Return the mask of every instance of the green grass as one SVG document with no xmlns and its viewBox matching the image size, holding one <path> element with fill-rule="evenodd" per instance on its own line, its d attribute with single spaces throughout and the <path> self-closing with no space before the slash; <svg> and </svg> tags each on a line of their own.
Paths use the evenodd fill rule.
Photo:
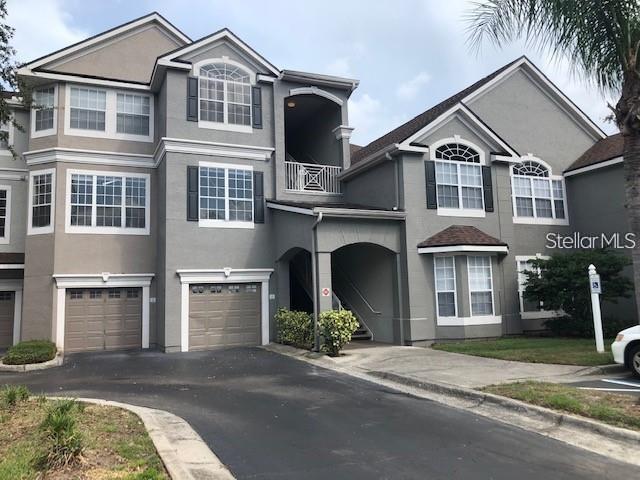
<svg viewBox="0 0 640 480">
<path fill-rule="evenodd" d="M 480 390 L 487 392 L 523 401 L 532 404 L 545 407 L 564 412 L 587 417 L 620 427 L 640 430 L 640 404 L 633 396 L 607 393 L 580 389 L 573 387 L 551 383 L 527 381 L 486 387 Z"/>
<path fill-rule="evenodd" d="M 47 432 L 41 427 L 52 409 L 67 411 L 63 403 L 32 397 L 18 402 L 11 407 L 5 404 L 0 407 L 0 480 L 24 479 L 28 480 L 74 478 L 118 479 L 131 480 L 165 480 L 169 478 L 150 438 L 139 418 L 131 413 L 117 408 L 75 403 L 70 412 L 75 416 L 77 430 L 82 438 L 82 461 L 64 466 L 52 467 L 43 463 L 42 458 L 49 454 Z"/>
<path fill-rule="evenodd" d="M 42 340 L 34 340 L 21 342 L 9 348 L 2 360 L 6 365 L 20 365 L 36 363 L 42 363 L 51 360 L 55 357 L 57 349 L 53 342 Z"/>
<path fill-rule="evenodd" d="M 526 337 L 518 337 L 516 338 L 502 338 L 494 340 L 470 340 L 463 342 L 435 344 L 432 348 L 444 351 L 514 361 L 538 363 L 591 366 L 613 364 L 613 358 L 610 352 L 610 345 L 613 340 L 605 340 L 606 353 L 600 354 L 596 352 L 594 339 Z"/>
</svg>

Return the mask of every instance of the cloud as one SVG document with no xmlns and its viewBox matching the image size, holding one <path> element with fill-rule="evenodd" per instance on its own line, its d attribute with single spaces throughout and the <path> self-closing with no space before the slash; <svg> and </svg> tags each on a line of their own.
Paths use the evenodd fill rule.
<svg viewBox="0 0 640 480">
<path fill-rule="evenodd" d="M 402 83 L 397 87 L 396 91 L 396 95 L 399 99 L 404 100 L 411 100 L 415 99 L 418 94 L 423 86 L 427 84 L 431 80 L 431 76 L 425 72 L 420 72 L 408 81 Z"/>
<path fill-rule="evenodd" d="M 331 75 L 342 76 L 347 77 L 352 75 L 350 66 L 350 62 L 348 58 L 343 57 L 336 59 L 326 66 L 323 72 Z"/>
<path fill-rule="evenodd" d="M 382 116 L 382 103 L 365 92 L 355 98 L 353 96 L 349 101 L 349 121 L 350 125 L 356 127 L 352 139 L 353 143 L 367 143 L 378 135 L 380 128 L 380 119 Z"/>
<path fill-rule="evenodd" d="M 65 12 L 60 0 L 8 0 L 8 14 L 7 23 L 15 29 L 15 33 L 12 44 L 17 51 L 16 58 L 22 62 L 29 61 L 82 40 L 91 35 L 70 26 L 72 16 Z"/>
</svg>

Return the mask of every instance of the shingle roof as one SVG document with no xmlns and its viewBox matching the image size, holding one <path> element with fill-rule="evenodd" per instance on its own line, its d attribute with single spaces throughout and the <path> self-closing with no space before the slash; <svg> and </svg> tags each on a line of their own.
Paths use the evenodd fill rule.
<svg viewBox="0 0 640 480">
<path fill-rule="evenodd" d="M 623 155 L 623 135 L 619 133 L 600 140 L 583 153 L 580 157 L 569 166 L 566 171 L 574 170 L 609 160 Z"/>
<path fill-rule="evenodd" d="M 350 148 L 350 153 L 352 157 L 356 152 L 362 148 L 362 146 L 354 144 L 350 144 L 349 146 Z"/>
<path fill-rule="evenodd" d="M 418 248 L 466 245 L 504 246 L 507 246 L 507 244 L 496 238 L 489 235 L 475 227 L 462 225 L 453 225 L 430 237 L 417 245 Z"/>
<path fill-rule="evenodd" d="M 448 98 L 391 131 L 368 144 L 352 154 L 352 164 L 356 164 L 366 157 L 388 146 L 402 142 L 428 125 L 443 113 L 454 106 L 466 97 L 483 86 L 522 58 L 522 56 L 497 70 L 463 90 Z"/>
</svg>

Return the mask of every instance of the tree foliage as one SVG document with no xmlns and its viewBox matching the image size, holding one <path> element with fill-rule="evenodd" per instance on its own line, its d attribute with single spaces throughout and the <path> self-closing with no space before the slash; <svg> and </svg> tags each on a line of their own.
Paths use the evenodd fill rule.
<svg viewBox="0 0 640 480">
<path fill-rule="evenodd" d="M 630 264 L 629 258 L 608 250 L 580 250 L 569 253 L 553 255 L 550 259 L 536 259 L 531 261 L 532 269 L 525 271 L 526 279 L 524 294 L 525 299 L 536 303 L 541 302 L 545 310 L 564 312 L 567 316 L 546 324 L 557 332 L 572 333 L 579 335 L 588 335 L 592 327 L 592 318 L 588 270 L 590 264 L 595 265 L 601 278 L 602 290 L 601 301 L 616 304 L 620 298 L 628 298 L 633 289 L 633 284 L 628 277 L 623 274 L 624 269 Z M 619 327 L 618 323 L 613 319 L 605 319 L 604 324 L 608 320 L 614 331 Z M 563 323 L 566 328 L 562 329 Z"/>
</svg>

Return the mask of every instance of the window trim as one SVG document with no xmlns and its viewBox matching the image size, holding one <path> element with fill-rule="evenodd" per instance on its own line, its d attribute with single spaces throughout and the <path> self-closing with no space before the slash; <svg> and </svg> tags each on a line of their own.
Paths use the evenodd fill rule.
<svg viewBox="0 0 640 480">
<path fill-rule="evenodd" d="M 478 319 L 490 319 L 496 317 L 495 304 L 495 294 L 493 268 L 493 261 L 491 255 L 467 255 L 467 285 L 469 305 L 469 314 L 471 318 Z M 491 287 L 490 293 L 491 292 L 492 312 L 491 314 L 473 315 L 472 299 L 472 293 L 477 292 L 486 292 L 486 290 L 476 290 L 472 291 L 470 279 L 470 263 L 468 259 L 472 257 L 481 258 L 487 258 L 489 261 L 489 275 Z"/>
<path fill-rule="evenodd" d="M 6 193 L 6 204 L 5 227 L 4 236 L 0 236 L 0 244 L 10 244 L 11 219 L 11 185 L 0 185 L 0 191 L 5 189 Z"/>
<path fill-rule="evenodd" d="M 57 134 L 58 118 L 58 105 L 59 103 L 58 92 L 59 94 L 58 83 L 51 85 L 42 86 L 34 90 L 34 94 L 37 91 L 47 89 L 53 87 L 54 91 L 53 118 L 53 127 L 49 129 L 36 131 L 36 111 L 39 110 L 32 106 L 30 110 L 30 116 L 31 130 L 30 134 L 31 138 L 38 138 Z"/>
<path fill-rule="evenodd" d="M 55 232 L 55 218 L 56 192 L 56 168 L 49 168 L 47 169 L 33 170 L 29 172 L 28 203 L 28 214 L 27 235 L 47 234 Z M 52 174 L 51 180 L 52 186 L 50 222 L 49 226 L 39 227 L 34 227 L 32 223 L 33 219 L 33 177 L 45 174 Z"/>
<path fill-rule="evenodd" d="M 547 225 L 569 225 L 569 217 L 565 179 L 563 175 L 553 175 L 551 166 L 539 158 L 529 154 L 521 157 L 521 161 L 527 161 L 539 163 L 547 169 L 549 175 L 545 177 L 538 177 L 514 174 L 514 168 L 517 164 L 510 166 L 510 174 L 511 194 L 513 214 L 512 220 L 514 224 Z M 554 218 L 536 217 L 535 196 L 533 193 L 533 183 L 530 179 L 544 179 L 548 181 L 551 194 L 550 199 Z M 522 217 L 517 215 L 516 196 L 513 178 L 523 178 L 529 180 L 532 191 L 532 196 L 534 217 Z M 564 210 L 564 219 L 556 218 L 556 214 L 555 199 L 553 195 L 553 181 L 560 181 L 562 186 L 562 198 Z"/>
<path fill-rule="evenodd" d="M 201 120 L 200 115 L 200 68 L 206 65 L 214 63 L 225 63 L 240 68 L 248 74 L 250 80 L 249 84 L 250 89 L 256 85 L 256 74 L 245 65 L 239 62 L 233 60 L 226 56 L 216 58 L 210 58 L 202 60 L 193 65 L 192 73 L 198 80 L 198 91 L 197 104 L 198 128 L 224 130 L 243 133 L 253 133 L 253 103 L 251 97 L 249 102 L 250 114 L 250 125 L 240 125 L 228 123 L 228 114 L 227 110 L 228 106 L 226 82 L 225 84 L 223 105 L 224 111 L 224 122 L 216 122 Z"/>
<path fill-rule="evenodd" d="M 205 228 L 226 228 L 255 229 L 255 218 L 254 203 L 255 185 L 253 185 L 253 166 L 249 165 L 235 164 L 219 163 L 202 161 L 198 163 L 198 226 Z M 251 201 L 252 221 L 233 221 L 214 219 L 200 219 L 200 212 L 201 211 L 200 204 L 201 197 L 200 190 L 200 175 L 202 167 L 209 168 L 220 168 L 225 170 L 225 216 L 228 216 L 228 206 L 229 202 L 228 189 L 228 169 L 245 170 L 250 171 L 252 175 L 252 192 Z"/>
<path fill-rule="evenodd" d="M 150 174 L 146 173 L 128 172 L 105 170 L 67 169 L 66 173 L 65 208 L 65 233 L 74 234 L 105 234 L 128 235 L 150 235 L 150 212 L 151 206 L 150 202 L 151 188 Z M 123 178 L 122 191 L 122 199 L 123 221 L 120 227 L 102 227 L 93 224 L 96 218 L 96 211 L 97 204 L 96 199 L 97 189 L 95 188 L 97 176 L 114 176 Z M 71 213 L 72 209 L 71 200 L 71 184 L 73 175 L 87 175 L 93 177 L 92 213 L 92 226 L 71 225 Z M 126 227 L 126 207 L 125 178 L 144 178 L 146 183 L 145 194 L 145 228 L 140 228 Z"/>
<path fill-rule="evenodd" d="M 458 303 L 457 285 L 456 262 L 456 255 L 434 255 L 433 261 L 434 277 L 435 302 L 437 323 L 440 324 L 442 318 L 446 321 L 450 321 L 454 319 L 458 319 Z M 438 294 L 442 292 L 447 294 L 450 290 L 438 290 L 436 259 L 439 258 L 452 258 L 453 262 L 453 273 L 454 287 L 453 291 L 454 295 L 454 315 L 450 316 L 444 316 L 440 315 L 438 298 Z"/>
<path fill-rule="evenodd" d="M 477 165 L 480 169 L 480 174 L 482 180 L 482 166 L 486 166 L 485 151 L 474 143 L 464 139 L 459 134 L 452 137 L 441 139 L 429 146 L 429 152 L 430 160 L 436 163 L 444 163 L 455 164 L 457 172 L 459 208 L 444 207 L 440 207 L 438 203 L 437 192 L 438 183 L 436 179 L 436 201 L 437 207 L 436 212 L 438 216 L 459 217 L 486 218 L 486 214 L 484 202 L 484 186 L 481 181 L 480 188 L 481 192 L 482 208 L 478 209 L 464 208 L 462 205 L 462 191 L 461 178 L 459 164 Z M 438 148 L 449 143 L 458 143 L 474 149 L 478 153 L 479 159 L 479 163 L 471 162 L 460 162 L 440 159 L 436 158 L 436 152 Z"/>
<path fill-rule="evenodd" d="M 12 119 L 7 124 L 7 128 L 8 134 L 7 143 L 8 147 L 13 147 L 14 143 L 15 127 L 13 123 L 14 115 L 12 112 Z M 6 148 L 7 149 L 0 149 L 0 155 L 9 155 L 13 156 L 10 149 Z"/>
<path fill-rule="evenodd" d="M 101 138 L 132 141 L 149 143 L 154 141 L 154 95 L 146 93 L 119 89 L 111 89 L 93 85 L 77 84 L 73 84 L 67 83 L 65 90 L 65 104 L 64 135 L 97 138 Z M 88 88 L 94 90 L 104 91 L 106 94 L 105 131 L 88 130 L 73 128 L 70 126 L 71 94 L 71 88 Z M 142 96 L 149 98 L 149 135 L 139 135 L 117 132 L 117 94 L 124 94 Z"/>
<path fill-rule="evenodd" d="M 524 288 L 520 281 L 521 276 L 521 272 L 519 268 L 519 263 L 539 259 L 546 260 L 550 258 L 550 256 L 537 253 L 534 255 L 523 255 L 515 256 L 516 266 L 516 278 L 518 287 L 519 305 L 519 312 L 522 319 L 543 319 L 559 317 L 563 315 L 563 312 L 559 311 L 545 310 L 544 309 L 537 311 L 524 311 L 524 300 L 523 296 Z"/>
</svg>

